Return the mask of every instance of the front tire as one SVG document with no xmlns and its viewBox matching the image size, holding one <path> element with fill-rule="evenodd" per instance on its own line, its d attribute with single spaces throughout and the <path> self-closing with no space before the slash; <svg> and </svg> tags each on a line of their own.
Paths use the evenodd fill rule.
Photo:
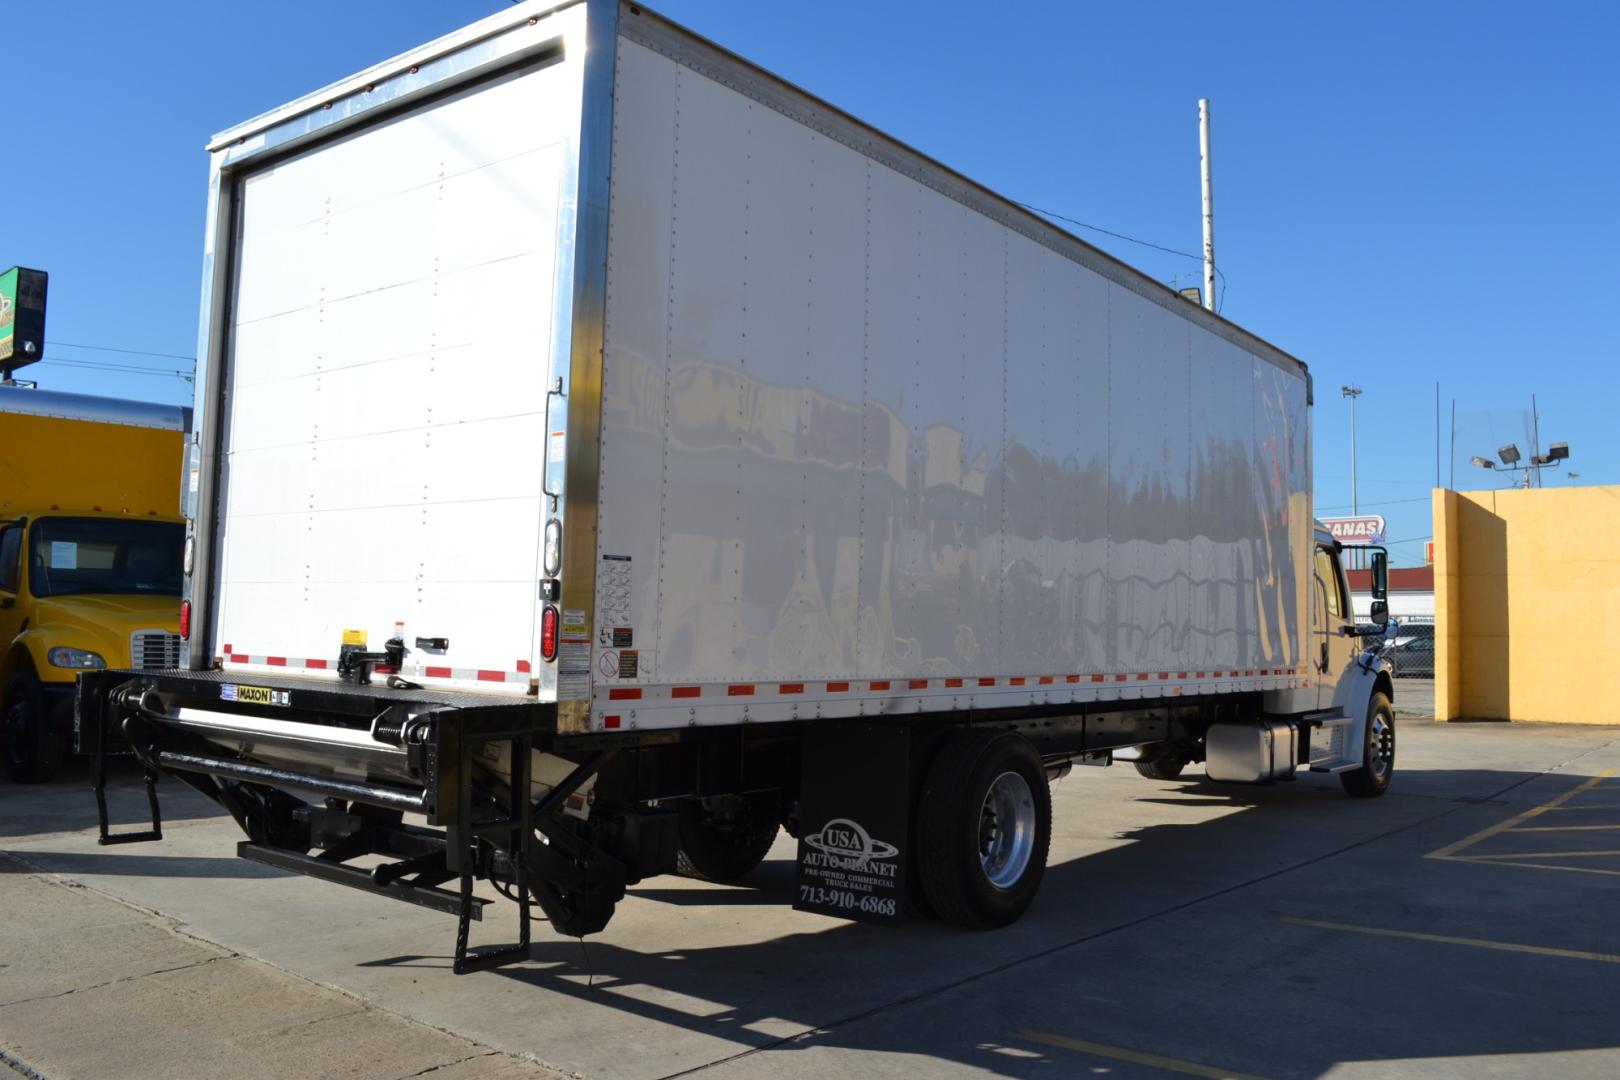
<svg viewBox="0 0 1620 1080">
<path fill-rule="evenodd" d="M 1364 798 L 1379 797 L 1387 791 L 1392 779 L 1395 760 L 1395 719 L 1391 701 L 1385 693 L 1377 692 L 1371 697 L 1363 750 L 1362 766 L 1355 770 L 1340 774 L 1341 784 L 1350 795 Z"/>
<path fill-rule="evenodd" d="M 928 903 L 943 921 L 977 929 L 1001 927 L 1016 921 L 1032 903 L 1044 875 L 1050 840 L 1051 804 L 1045 769 L 1032 743 L 1017 733 L 991 730 L 962 730 L 950 737 L 929 769 L 918 806 L 917 867 Z"/>
<path fill-rule="evenodd" d="M 682 876 L 716 882 L 730 881 L 743 877 L 764 860 L 776 838 L 778 826 L 774 821 L 766 825 L 745 820 L 732 827 L 722 827 L 706 820 L 701 802 L 690 798 L 679 805 L 677 822 L 679 845 L 676 861 L 676 872 Z"/>
<path fill-rule="evenodd" d="M 13 674 L 6 684 L 4 699 L 5 736 L 4 741 L 4 763 L 7 774 L 13 782 L 30 784 L 47 782 L 53 777 L 65 754 L 65 739 L 47 710 L 44 694 L 36 674 L 26 668 Z"/>
<path fill-rule="evenodd" d="M 1134 762 L 1136 771 L 1144 778 L 1162 781 L 1170 781 L 1179 778 L 1187 763 L 1177 756 L 1165 755 L 1149 760 Z"/>
</svg>

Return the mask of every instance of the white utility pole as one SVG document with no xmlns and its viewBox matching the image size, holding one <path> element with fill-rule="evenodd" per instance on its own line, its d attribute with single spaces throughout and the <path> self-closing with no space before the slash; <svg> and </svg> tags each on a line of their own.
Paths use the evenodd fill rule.
<svg viewBox="0 0 1620 1080">
<path fill-rule="evenodd" d="M 1356 413 L 1356 400 L 1364 391 L 1358 386 L 1347 386 L 1341 387 L 1341 396 L 1350 399 L 1351 423 L 1351 470 L 1352 492 L 1352 515 L 1359 515 L 1357 487 Z"/>
<path fill-rule="evenodd" d="M 1199 104 L 1203 217 L 1203 243 L 1204 305 L 1207 310 L 1215 311 L 1215 268 L 1211 147 L 1210 124 L 1210 104 L 1208 99 L 1200 99 Z"/>
</svg>

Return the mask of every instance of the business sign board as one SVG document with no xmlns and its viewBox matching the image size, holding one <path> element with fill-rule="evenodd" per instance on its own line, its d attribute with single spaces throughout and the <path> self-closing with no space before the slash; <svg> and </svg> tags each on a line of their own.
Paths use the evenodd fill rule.
<svg viewBox="0 0 1620 1080">
<path fill-rule="evenodd" d="M 1383 544 L 1386 532 L 1385 519 L 1380 515 L 1361 515 L 1346 517 L 1328 517 L 1319 519 L 1333 537 L 1344 544 Z"/>
<path fill-rule="evenodd" d="M 13 370 L 42 359 L 44 344 L 47 277 L 46 272 L 19 267 L 14 267 L 0 274 L 0 370 L 7 375 Z"/>
</svg>

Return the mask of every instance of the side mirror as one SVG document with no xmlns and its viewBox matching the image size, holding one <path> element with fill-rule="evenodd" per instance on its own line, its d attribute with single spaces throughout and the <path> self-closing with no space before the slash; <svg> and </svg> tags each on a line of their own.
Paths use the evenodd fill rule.
<svg viewBox="0 0 1620 1080">
<path fill-rule="evenodd" d="M 1371 605 L 1370 612 L 1371 622 L 1381 630 L 1387 628 L 1389 617 L 1387 601 L 1383 599 L 1375 599 Z"/>
<path fill-rule="evenodd" d="M 1374 600 L 1382 601 L 1387 599 L 1388 587 L 1388 557 L 1386 551 L 1380 549 L 1372 551 L 1372 562 L 1371 566 L 1372 584 L 1371 594 Z"/>
</svg>

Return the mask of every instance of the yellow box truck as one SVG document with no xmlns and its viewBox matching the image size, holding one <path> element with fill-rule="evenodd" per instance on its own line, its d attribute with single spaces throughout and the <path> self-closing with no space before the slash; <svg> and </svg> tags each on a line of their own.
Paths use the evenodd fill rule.
<svg viewBox="0 0 1620 1080">
<path fill-rule="evenodd" d="M 179 608 L 184 530 L 180 509 L 184 446 L 191 411 L 186 408 L 0 385 L 0 719 L 5 771 L 16 782 L 49 780 L 63 758 L 71 733 L 73 685 L 78 672 L 103 668 L 167 668 L 180 660 Z"/>
</svg>

